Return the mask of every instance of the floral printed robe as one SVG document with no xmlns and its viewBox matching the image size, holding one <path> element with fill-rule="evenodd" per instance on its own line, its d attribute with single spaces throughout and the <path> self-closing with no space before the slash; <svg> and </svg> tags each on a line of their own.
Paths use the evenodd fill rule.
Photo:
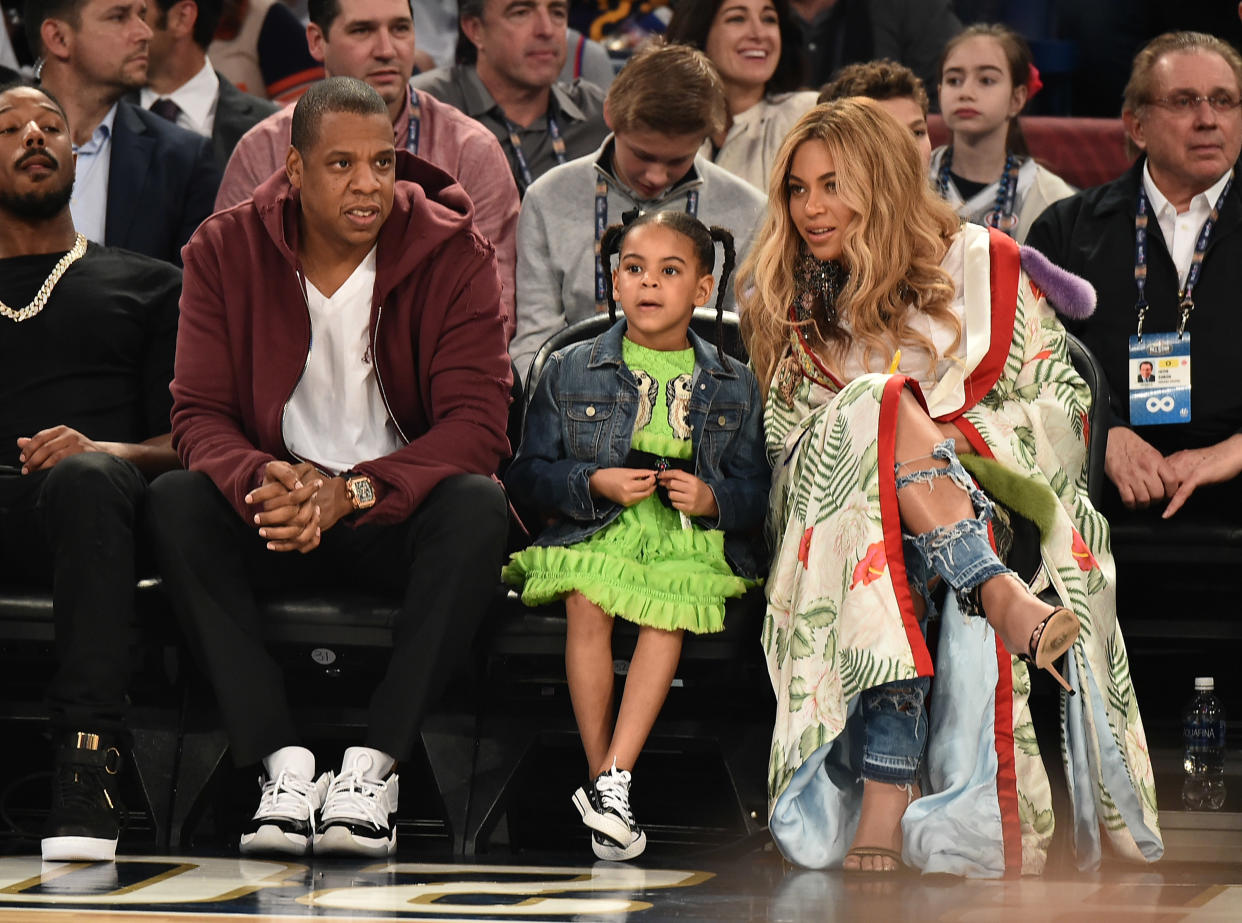
<svg viewBox="0 0 1242 923">
<path fill-rule="evenodd" d="M 769 769 L 770 830 L 785 856 L 809 868 L 839 865 L 854 835 L 860 797 L 861 721 L 851 721 L 861 689 L 935 672 L 926 765 L 931 786 L 903 817 L 904 861 L 926 871 L 988 877 L 1042 871 L 1053 828 L 1050 790 L 1030 720 L 1028 666 L 1009 655 L 982 618 L 964 618 L 948 593 L 935 668 L 914 614 L 905 569 L 893 470 L 895 419 L 903 375 L 866 374 L 842 386 L 803 344 L 792 347 L 803 374 L 778 371 L 768 398 L 765 423 L 774 476 L 769 521 L 777 550 L 767 586 L 768 604 L 763 640 L 778 702 Z M 1034 280 L 1022 269 L 1016 244 L 995 232 L 966 225 L 961 357 L 925 399 L 934 419 L 955 422 L 977 452 L 1049 487 L 1058 499 L 1055 527 L 1040 540 L 1043 566 L 1032 587 L 1038 592 L 1050 585 L 1083 624 L 1063 670 L 1079 695 L 1062 698 L 1062 729 L 1077 863 L 1087 869 L 1099 865 L 1101 830 L 1122 858 L 1153 861 L 1162 854 L 1151 766 L 1117 618 L 1107 522 L 1087 501 L 1086 444 L 1090 394 L 1068 359 L 1064 331 Z"/>
</svg>

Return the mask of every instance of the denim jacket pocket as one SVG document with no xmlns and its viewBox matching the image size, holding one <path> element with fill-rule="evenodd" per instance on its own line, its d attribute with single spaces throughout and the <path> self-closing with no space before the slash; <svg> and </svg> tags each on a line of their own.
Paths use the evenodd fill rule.
<svg viewBox="0 0 1242 923">
<path fill-rule="evenodd" d="M 716 403 L 712 405 L 705 414 L 703 425 L 704 430 L 703 437 L 712 458 L 717 464 L 722 459 L 730 442 L 741 428 L 745 409 L 741 403 Z"/>
<path fill-rule="evenodd" d="M 566 425 L 566 433 L 573 456 L 582 461 L 593 461 L 597 458 L 614 409 L 614 403 L 605 400 L 572 399 L 565 403 L 564 410 Z"/>
</svg>

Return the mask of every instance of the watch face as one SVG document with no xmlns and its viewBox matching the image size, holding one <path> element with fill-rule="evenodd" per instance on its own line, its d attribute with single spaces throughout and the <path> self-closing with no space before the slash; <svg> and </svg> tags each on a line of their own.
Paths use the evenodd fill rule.
<svg viewBox="0 0 1242 923">
<path fill-rule="evenodd" d="M 348 482 L 354 501 L 355 508 L 366 509 L 375 504 L 375 494 L 369 478 L 361 476 L 352 479 Z"/>
</svg>

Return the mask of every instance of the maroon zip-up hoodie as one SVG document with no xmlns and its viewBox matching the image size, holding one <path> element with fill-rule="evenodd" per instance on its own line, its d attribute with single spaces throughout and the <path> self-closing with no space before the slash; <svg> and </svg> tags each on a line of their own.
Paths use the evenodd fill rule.
<svg viewBox="0 0 1242 923">
<path fill-rule="evenodd" d="M 492 474 L 508 449 L 506 430 L 511 374 L 500 304 L 500 290 L 493 249 L 473 228 L 470 198 L 447 173 L 405 152 L 398 152 L 394 206 L 378 237 L 377 272 L 369 324 L 372 353 L 387 409 L 407 444 L 396 452 L 355 466 L 375 482 L 378 502 L 358 523 L 396 523 L 408 517 L 443 478 L 460 473 Z M 310 320 L 298 274 L 299 197 L 281 170 L 256 189 L 253 199 L 206 219 L 183 250 L 184 274 L 174 380 L 172 442 L 186 468 L 206 473 L 245 520 L 252 517 L 243 497 L 260 483 L 265 465 L 273 459 L 295 461 L 282 440 L 283 411 L 305 368 L 311 338 Z"/>
</svg>

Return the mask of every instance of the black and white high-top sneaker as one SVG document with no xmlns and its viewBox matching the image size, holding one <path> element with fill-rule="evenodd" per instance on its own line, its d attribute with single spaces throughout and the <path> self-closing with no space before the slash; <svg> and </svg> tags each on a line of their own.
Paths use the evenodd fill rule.
<svg viewBox="0 0 1242 923">
<path fill-rule="evenodd" d="M 270 854 L 305 855 L 310 851 L 314 838 L 316 818 L 327 791 L 331 774 L 325 773 L 315 780 L 305 779 L 286 769 L 279 772 L 275 778 L 259 777 L 262 792 L 260 802 L 247 830 L 240 836 L 239 849 L 242 854 Z"/>
<path fill-rule="evenodd" d="M 609 860 L 626 860 L 634 858 L 645 850 L 646 836 L 634 819 L 629 801 L 630 772 L 617 769 L 615 760 L 612 767 L 575 792 L 572 799 L 584 822 L 593 831 L 592 846 L 597 858 Z"/>
<path fill-rule="evenodd" d="M 114 782 L 121 765 L 120 753 L 109 737 L 89 732 L 74 732 L 62 737 L 55 753 L 51 809 L 41 846 L 42 858 L 46 861 L 113 861 L 115 855 L 123 809 L 114 790 Z"/>
<path fill-rule="evenodd" d="M 371 757 L 364 753 L 347 753 L 345 765 L 340 774 L 332 777 L 321 812 L 314 848 L 317 855 L 358 855 L 374 857 L 393 856 L 396 848 L 395 820 L 398 806 L 399 776 L 392 771 L 382 780 L 367 776 L 372 767 Z"/>
</svg>

